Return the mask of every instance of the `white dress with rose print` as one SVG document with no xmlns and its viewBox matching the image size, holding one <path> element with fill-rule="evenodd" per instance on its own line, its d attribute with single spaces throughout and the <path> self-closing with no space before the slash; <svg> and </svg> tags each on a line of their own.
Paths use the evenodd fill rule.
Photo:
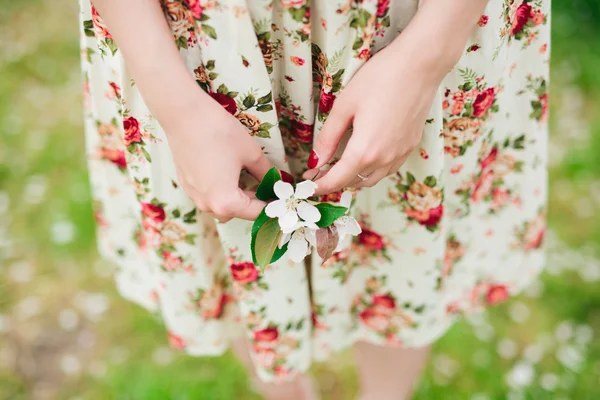
<svg viewBox="0 0 600 400">
<path fill-rule="evenodd" d="M 371 188 L 358 191 L 353 212 L 362 227 L 362 234 L 322 265 L 314 252 L 311 270 L 284 257 L 261 273 L 250 261 L 250 222 L 235 220 L 222 224 L 198 211 L 179 185 L 165 133 L 149 111 L 125 67 L 122 55 L 108 28 L 88 0 L 81 0 L 82 63 L 85 80 L 87 148 L 101 255 L 117 264 L 116 282 L 123 296 L 161 314 L 172 345 L 194 355 L 222 355 L 231 339 L 242 333 L 250 339 L 252 355 L 260 377 L 268 381 L 288 378 L 358 340 L 397 346 L 424 346 L 439 338 L 458 317 L 493 305 L 520 291 L 543 267 L 542 241 L 545 231 L 549 29 L 549 0 L 491 0 L 470 38 L 460 61 L 440 85 L 419 146 L 398 172 Z M 185 64 L 200 86 L 244 125 L 274 165 L 299 179 L 315 139 L 341 91 L 360 67 L 402 31 L 418 8 L 417 0 L 160 0 Z M 337 202 L 340 194 L 334 193 L 319 200 Z"/>
</svg>

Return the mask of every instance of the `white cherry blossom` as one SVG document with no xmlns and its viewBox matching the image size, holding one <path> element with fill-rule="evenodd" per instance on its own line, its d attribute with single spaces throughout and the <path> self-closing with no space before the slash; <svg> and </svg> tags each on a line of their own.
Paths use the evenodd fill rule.
<svg viewBox="0 0 600 400">
<path fill-rule="evenodd" d="M 304 181 L 297 184 L 295 191 L 291 184 L 283 181 L 277 181 L 274 185 L 274 191 L 278 198 L 278 200 L 272 202 L 267 205 L 265 209 L 266 215 L 272 218 L 278 218 L 279 225 L 284 234 L 293 232 L 300 220 L 310 223 L 316 223 L 321 217 L 319 210 L 314 206 L 305 200 L 314 194 L 317 184 L 311 181 Z"/>
<path fill-rule="evenodd" d="M 358 235 L 362 232 L 361 228 L 356 219 L 348 215 L 345 215 L 334 221 L 334 225 L 337 229 L 339 237 L 339 243 L 337 251 L 341 250 L 339 247 L 341 246 L 344 238 L 348 235 L 354 236 Z M 350 206 L 352 199 L 352 193 L 348 191 L 344 191 L 342 195 L 340 201 L 340 206 L 347 208 L 346 214 L 349 212 Z"/>
<path fill-rule="evenodd" d="M 296 263 L 301 262 L 305 257 L 311 253 L 311 246 L 316 246 L 316 238 L 315 233 L 318 228 L 317 224 L 302 221 L 297 223 L 297 224 L 294 228 L 293 233 L 285 233 L 283 234 L 279 243 L 280 249 L 284 244 L 289 242 L 287 252 L 290 259 Z"/>
</svg>

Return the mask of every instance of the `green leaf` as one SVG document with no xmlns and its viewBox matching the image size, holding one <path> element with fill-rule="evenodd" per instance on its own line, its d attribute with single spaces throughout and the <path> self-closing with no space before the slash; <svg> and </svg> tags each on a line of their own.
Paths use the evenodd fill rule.
<svg viewBox="0 0 600 400">
<path fill-rule="evenodd" d="M 407 182 L 408 186 L 412 185 L 416 180 L 414 176 L 409 172 L 407 172 Z"/>
<path fill-rule="evenodd" d="M 90 37 L 95 37 L 95 34 L 93 30 L 89 29 L 85 29 L 84 32 L 85 36 Z"/>
<path fill-rule="evenodd" d="M 265 105 L 260 105 L 257 107 L 257 111 L 262 112 L 272 111 L 273 110 L 273 106 L 270 104 L 263 104 Z"/>
<path fill-rule="evenodd" d="M 259 128 L 261 130 L 265 130 L 267 131 L 274 127 L 274 125 L 268 122 L 265 122 L 261 124 Z"/>
<path fill-rule="evenodd" d="M 328 203 L 320 203 L 315 206 L 319 211 L 321 215 L 320 220 L 315 224 L 321 228 L 330 226 L 333 222 L 342 216 L 347 212 L 347 208 L 333 205 Z"/>
<path fill-rule="evenodd" d="M 218 74 L 214 72 L 210 72 L 208 76 L 210 81 L 215 80 L 218 76 Z"/>
<path fill-rule="evenodd" d="M 187 41 L 185 37 L 181 36 L 177 38 L 176 43 L 178 48 L 181 49 L 187 49 Z"/>
<path fill-rule="evenodd" d="M 201 28 L 203 32 L 207 34 L 209 37 L 216 40 L 217 38 L 217 34 L 214 28 L 210 26 L 205 24 L 201 24 Z"/>
<path fill-rule="evenodd" d="M 207 61 L 205 68 L 210 71 L 211 70 L 213 70 L 215 66 L 215 60 L 211 60 Z"/>
<path fill-rule="evenodd" d="M 254 247 L 254 254 L 253 259 L 256 259 L 256 265 L 263 270 L 266 266 L 270 264 L 278 247 L 278 244 L 282 234 L 277 218 L 271 218 L 262 225 L 257 232 Z"/>
<path fill-rule="evenodd" d="M 185 239 L 184 239 L 187 244 L 194 245 L 195 243 L 195 238 L 199 235 L 195 234 L 190 234 L 186 235 Z"/>
<path fill-rule="evenodd" d="M 174 209 L 172 212 L 173 217 L 175 218 L 179 218 L 181 214 L 179 209 Z"/>
<path fill-rule="evenodd" d="M 424 184 L 432 188 L 436 186 L 437 182 L 436 178 L 433 176 L 429 176 L 424 180 Z"/>
<path fill-rule="evenodd" d="M 277 261 L 284 255 L 288 248 L 288 243 L 285 244 L 285 245 L 280 248 L 278 247 L 275 251 L 271 260 L 270 263 L 271 264 L 275 263 Z"/>
<path fill-rule="evenodd" d="M 142 152 L 145 158 L 148 162 L 152 162 L 150 154 L 148 153 L 144 147 L 141 147 Z"/>
<path fill-rule="evenodd" d="M 396 187 L 400 193 L 405 193 L 411 188 L 408 185 L 398 184 L 397 183 Z"/>
<path fill-rule="evenodd" d="M 259 230 L 269 219 L 269 218 L 266 214 L 264 209 L 263 209 L 253 224 L 251 232 L 251 250 L 253 262 L 257 266 L 257 262 L 255 254 L 255 249 L 256 237 Z"/>
<path fill-rule="evenodd" d="M 269 131 L 264 130 L 260 130 L 256 133 L 256 137 L 257 136 L 261 138 L 271 138 Z"/>
<path fill-rule="evenodd" d="M 357 37 L 352 47 L 353 50 L 357 50 L 362 47 L 362 46 L 364 42 L 362 38 L 358 37 Z"/>
<path fill-rule="evenodd" d="M 258 99 L 258 104 L 261 105 L 267 104 L 271 102 L 272 100 L 272 92 L 269 92 L 268 94 Z"/>
<path fill-rule="evenodd" d="M 256 196 L 258 200 L 267 201 L 277 199 L 273 189 L 275 182 L 281 180 L 281 176 L 277 168 L 273 167 L 267 172 L 261 181 L 256 191 Z"/>
<path fill-rule="evenodd" d="M 192 210 L 185 214 L 184 215 L 183 219 L 184 223 L 192 223 L 196 222 L 196 218 L 195 218 L 197 213 L 197 209 L 194 207 Z"/>
<path fill-rule="evenodd" d="M 227 94 L 228 97 L 233 98 L 237 97 L 239 93 L 240 92 L 231 91 L 230 90 Z"/>
<path fill-rule="evenodd" d="M 292 17 L 295 21 L 302 22 L 306 14 L 306 10 L 302 7 L 300 8 L 289 8 L 289 12 Z"/>
<path fill-rule="evenodd" d="M 251 94 L 248 95 L 248 96 L 244 98 L 243 103 L 243 104 L 247 109 L 253 107 L 255 104 L 255 99 L 253 95 Z"/>
<path fill-rule="evenodd" d="M 228 91 L 227 87 L 223 84 L 221 84 L 217 89 L 217 93 L 223 94 L 227 94 L 228 92 Z"/>
<path fill-rule="evenodd" d="M 87 21 L 83 21 L 83 25 L 85 29 L 93 29 L 93 21 L 91 20 L 85 20 Z"/>
<path fill-rule="evenodd" d="M 106 44 L 109 48 L 110 49 L 113 56 L 115 55 L 118 49 L 116 42 L 112 39 L 108 38 L 106 40 Z"/>
</svg>

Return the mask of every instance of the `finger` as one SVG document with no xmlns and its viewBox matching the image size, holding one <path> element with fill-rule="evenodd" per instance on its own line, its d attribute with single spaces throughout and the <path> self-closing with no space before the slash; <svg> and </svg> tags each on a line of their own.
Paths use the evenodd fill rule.
<svg viewBox="0 0 600 400">
<path fill-rule="evenodd" d="M 240 189 L 238 189 L 234 197 L 238 198 L 236 199 L 236 205 L 232 211 L 234 217 L 252 221 L 256 219 L 266 205 L 266 203 L 255 198 L 255 196 Z"/>
<path fill-rule="evenodd" d="M 334 155 L 340 141 L 346 131 L 351 124 L 353 116 L 346 104 L 338 101 L 334 105 L 315 141 L 314 147 L 308 160 L 308 167 L 312 169 L 321 167 L 327 163 Z"/>
<path fill-rule="evenodd" d="M 338 191 L 342 188 L 347 186 L 356 178 L 356 174 L 365 169 L 355 161 L 349 161 L 353 159 L 346 151 L 341 160 L 334 165 L 323 177 L 317 179 L 315 182 L 318 186 L 315 194 L 320 195 L 327 194 Z"/>
<path fill-rule="evenodd" d="M 248 172 L 258 181 L 262 181 L 263 178 L 269 169 L 273 168 L 273 164 L 266 158 L 259 146 L 253 143 L 252 149 L 246 157 L 245 157 L 243 166 L 247 168 Z"/>
<path fill-rule="evenodd" d="M 389 167 L 384 167 L 386 168 L 381 168 L 375 171 L 370 175 L 369 175 L 368 179 L 360 182 L 353 186 L 356 188 L 371 187 L 373 187 L 374 186 L 384 178 L 388 175 Z"/>
<path fill-rule="evenodd" d="M 390 175 L 394 174 L 404 165 L 407 160 L 409 155 L 406 155 L 394 163 L 393 163 L 388 172 L 388 175 Z"/>
<path fill-rule="evenodd" d="M 362 171 L 358 173 L 348 186 L 351 187 L 357 187 L 357 185 L 365 180 L 358 176 L 359 174 L 364 178 L 370 179 L 370 178 L 377 169 L 375 168 L 370 168 Z"/>
<path fill-rule="evenodd" d="M 322 178 L 327 172 L 326 170 L 314 169 L 310 169 L 306 171 L 305 171 L 302 176 L 304 180 L 314 180 L 318 178 Z"/>
</svg>

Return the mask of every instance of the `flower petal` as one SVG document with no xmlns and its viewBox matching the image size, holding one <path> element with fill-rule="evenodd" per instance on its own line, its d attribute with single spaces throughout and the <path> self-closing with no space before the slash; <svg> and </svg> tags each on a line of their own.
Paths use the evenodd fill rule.
<svg viewBox="0 0 600 400">
<path fill-rule="evenodd" d="M 270 203 L 266 205 L 265 211 L 266 215 L 272 218 L 275 218 L 283 216 L 288 211 L 287 208 L 286 201 L 284 200 L 277 200 Z"/>
<path fill-rule="evenodd" d="M 305 258 L 308 253 L 308 244 L 304 237 L 303 230 L 299 230 L 293 233 L 291 240 L 288 245 L 288 250 L 289 258 L 296 263 L 300 262 Z"/>
<path fill-rule="evenodd" d="M 292 185 L 290 183 L 286 182 L 280 180 L 280 181 L 275 182 L 274 186 L 273 188 L 275 193 L 279 199 L 288 199 L 294 194 L 294 190 Z"/>
<path fill-rule="evenodd" d="M 278 247 L 281 248 L 290 240 L 291 236 L 290 232 L 282 235 L 278 244 Z"/>
<path fill-rule="evenodd" d="M 302 201 L 296 207 L 297 212 L 299 217 L 305 221 L 309 223 L 315 223 L 319 221 L 321 217 L 319 210 L 314 206 L 306 202 Z"/>
<path fill-rule="evenodd" d="M 295 211 L 289 210 L 282 216 L 280 216 L 278 220 L 280 227 L 284 234 L 293 232 L 298 222 L 298 216 Z"/>
<path fill-rule="evenodd" d="M 347 235 L 351 235 L 356 236 L 362 232 L 361 228 L 357 221 L 353 217 L 347 216 L 342 216 L 335 221 L 334 224 L 338 230 L 340 237 L 343 237 Z"/>
<path fill-rule="evenodd" d="M 309 244 L 316 247 L 316 231 L 318 228 L 315 224 L 316 229 L 312 229 L 306 228 L 304 230 L 304 235 Z"/>
<path fill-rule="evenodd" d="M 313 196 L 318 184 L 312 181 L 304 181 L 297 184 L 296 187 L 294 196 L 298 199 L 308 199 L 306 198 Z"/>
<path fill-rule="evenodd" d="M 341 196 L 339 205 L 346 208 L 349 210 L 352 200 L 352 192 L 348 191 L 344 191 Z"/>
</svg>

